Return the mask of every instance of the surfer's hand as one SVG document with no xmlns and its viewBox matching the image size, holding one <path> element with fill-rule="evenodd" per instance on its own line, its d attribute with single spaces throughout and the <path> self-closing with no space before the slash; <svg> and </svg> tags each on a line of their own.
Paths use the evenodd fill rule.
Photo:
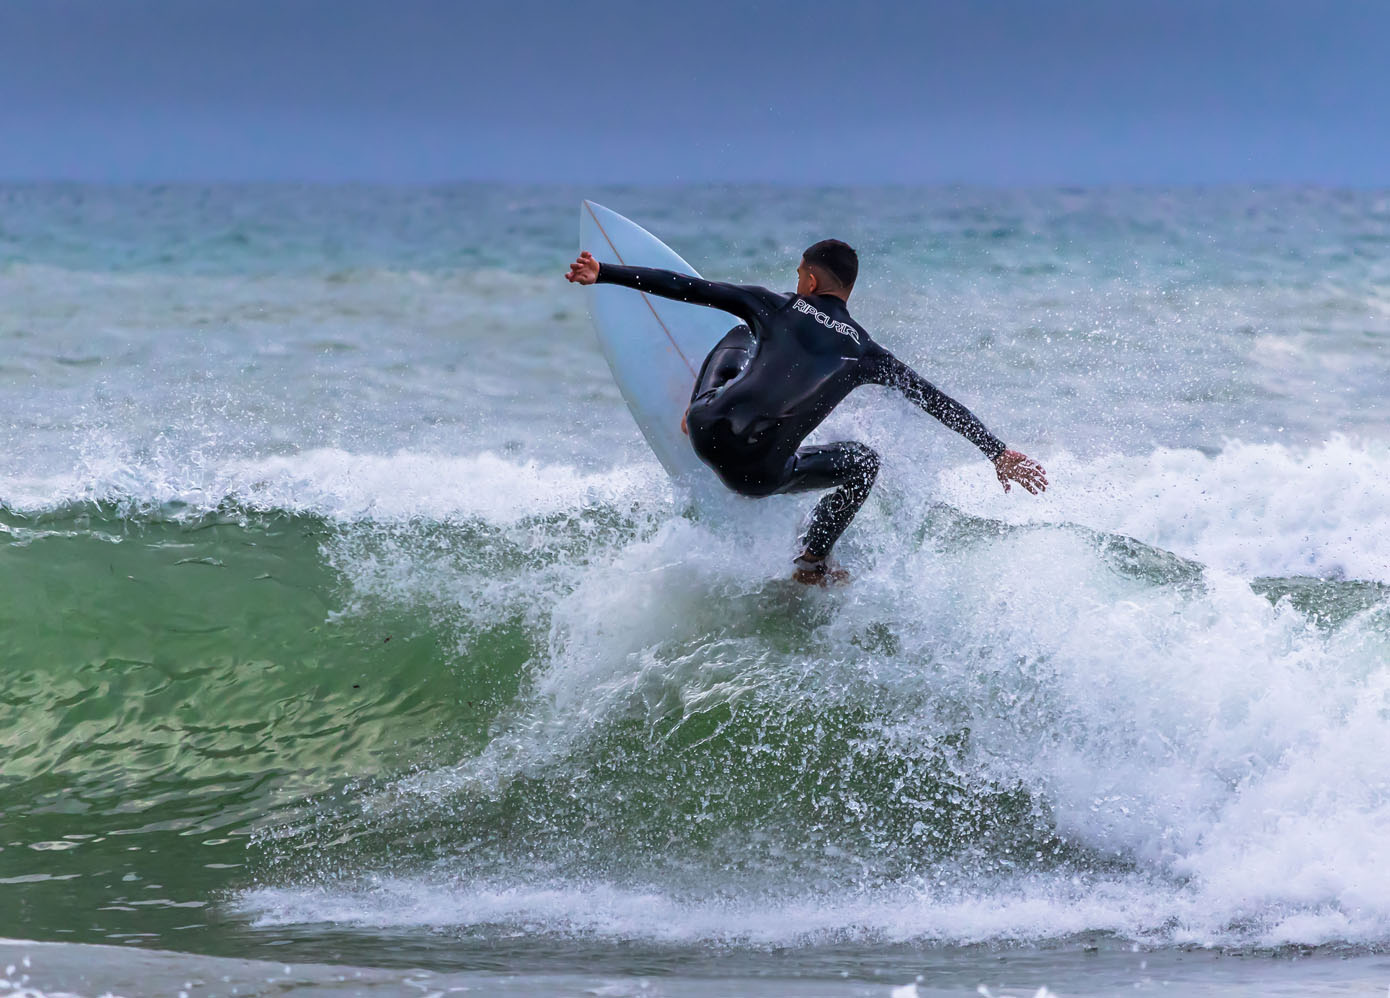
<svg viewBox="0 0 1390 998">
<path fill-rule="evenodd" d="M 570 282 L 585 285 L 591 285 L 596 282 L 599 272 L 599 262 L 587 251 L 583 251 L 571 266 L 565 278 Z"/>
<path fill-rule="evenodd" d="M 1013 450 L 1005 450 L 994 461 L 996 475 L 1006 493 L 1011 490 L 1010 480 L 1021 484 L 1030 494 L 1036 494 L 1046 491 L 1047 481 L 1043 467 L 1020 452 Z"/>
<path fill-rule="evenodd" d="M 682 433 L 688 436 L 689 435 L 688 422 L 688 417 L 689 409 L 687 409 L 682 416 L 680 427 Z"/>
</svg>

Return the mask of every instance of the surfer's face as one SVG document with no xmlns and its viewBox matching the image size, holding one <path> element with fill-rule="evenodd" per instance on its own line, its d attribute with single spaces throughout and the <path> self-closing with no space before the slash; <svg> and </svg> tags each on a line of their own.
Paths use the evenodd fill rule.
<svg viewBox="0 0 1390 998">
<path fill-rule="evenodd" d="M 803 259 L 797 269 L 798 281 L 796 289 L 797 293 L 802 295 L 815 293 L 818 284 L 816 276 Z"/>
</svg>

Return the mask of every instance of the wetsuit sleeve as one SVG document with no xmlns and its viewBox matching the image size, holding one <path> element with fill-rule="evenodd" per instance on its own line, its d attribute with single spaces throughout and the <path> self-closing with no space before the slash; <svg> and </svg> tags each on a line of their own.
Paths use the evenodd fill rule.
<svg viewBox="0 0 1390 998">
<path fill-rule="evenodd" d="M 973 443 L 991 460 L 995 460 L 1006 448 L 1004 443 L 992 434 L 968 408 L 948 396 L 886 350 L 873 343 L 862 359 L 862 373 L 865 383 L 878 384 L 897 389 L 912 402 Z"/>
<path fill-rule="evenodd" d="M 661 269 L 624 266 L 602 262 L 596 282 L 624 286 L 663 297 L 715 308 L 749 321 L 755 316 L 780 307 L 787 301 L 785 296 L 761 287 L 744 286 L 713 282 Z"/>
</svg>

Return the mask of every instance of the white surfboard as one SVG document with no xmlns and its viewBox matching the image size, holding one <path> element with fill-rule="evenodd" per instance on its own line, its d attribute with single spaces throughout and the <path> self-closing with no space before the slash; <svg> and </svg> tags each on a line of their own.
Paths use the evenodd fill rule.
<svg viewBox="0 0 1390 998">
<path fill-rule="evenodd" d="M 708 352 L 738 320 L 729 314 L 705 307 L 665 299 L 623 287 L 599 284 L 584 289 L 597 337 L 618 386 L 644 438 L 672 478 L 695 493 L 708 493 L 720 484 L 711 470 L 698 459 L 680 428 L 697 374 Z M 586 199 L 580 207 L 580 246 L 601 262 L 666 269 L 699 277 L 688 263 L 648 231 L 619 214 Z"/>
</svg>

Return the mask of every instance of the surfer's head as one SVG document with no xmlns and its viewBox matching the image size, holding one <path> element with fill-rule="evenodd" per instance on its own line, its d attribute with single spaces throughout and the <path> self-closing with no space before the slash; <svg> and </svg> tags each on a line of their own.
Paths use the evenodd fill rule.
<svg viewBox="0 0 1390 998">
<path fill-rule="evenodd" d="M 847 299 L 857 278 L 858 268 L 858 259 L 856 251 L 842 240 L 828 239 L 817 242 L 806 249 L 797 271 L 798 275 L 797 294 L 825 294 Z"/>
</svg>

